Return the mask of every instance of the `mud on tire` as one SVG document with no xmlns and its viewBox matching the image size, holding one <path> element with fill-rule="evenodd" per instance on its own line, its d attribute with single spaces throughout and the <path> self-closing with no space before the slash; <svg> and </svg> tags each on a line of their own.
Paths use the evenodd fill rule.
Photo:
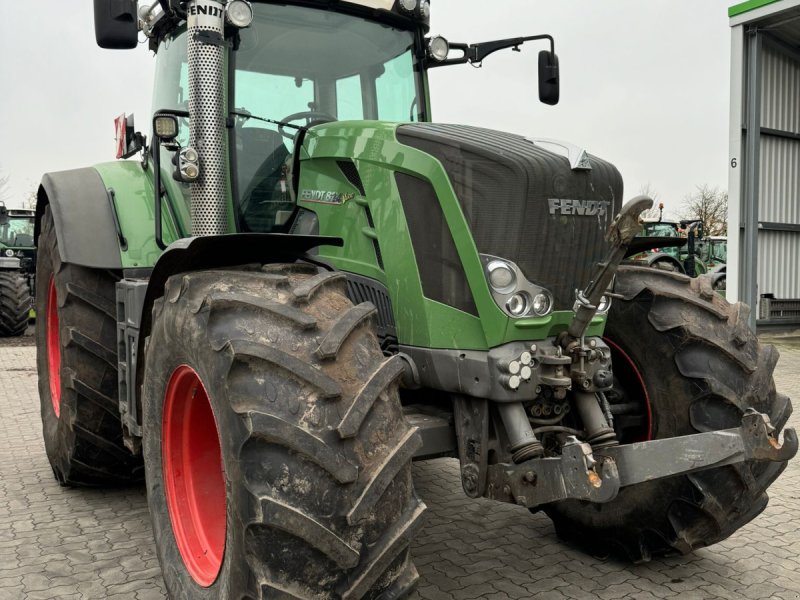
<svg viewBox="0 0 800 600">
<path fill-rule="evenodd" d="M 779 431 L 792 413 L 789 398 L 776 393 L 772 375 L 779 354 L 773 346 L 761 347 L 748 325 L 749 307 L 740 303 L 732 305 L 713 291 L 710 276 L 694 278 L 637 267 L 622 267 L 617 276 L 616 291 L 625 298 L 613 300 L 605 336 L 625 352 L 641 375 L 652 412 L 651 434 L 653 439 L 738 427 L 745 409 L 751 407 L 768 415 Z M 625 487 L 614 501 L 603 505 L 569 500 L 546 507 L 559 535 L 597 554 L 620 553 L 635 561 L 647 560 L 654 555 L 686 552 L 721 541 L 757 516 L 767 505 L 766 489 L 785 468 L 786 463 L 751 462 Z M 642 385 L 630 380 L 621 382 L 629 395 Z"/>
<path fill-rule="evenodd" d="M 115 300 L 116 276 L 111 272 L 62 263 L 52 216 L 49 207 L 45 210 L 38 242 L 36 307 L 37 313 L 36 341 L 39 391 L 45 448 L 56 479 L 63 485 L 91 485 L 126 484 L 143 479 L 142 462 L 124 447 L 118 405 Z"/>
<path fill-rule="evenodd" d="M 347 298 L 344 276 L 297 264 L 253 270 L 208 271 L 172 276 L 153 310 L 153 327 L 147 344 L 144 398 L 144 449 L 149 504 L 164 578 L 172 598 L 386 599 L 402 598 L 414 588 L 418 576 L 409 556 L 409 541 L 422 523 L 423 506 L 413 491 L 410 460 L 422 441 L 402 416 L 396 381 L 403 369 L 398 359 L 384 359 L 371 325 L 374 308 L 369 303 L 353 306 Z M 175 473 L 169 449 L 175 442 L 164 423 L 176 406 L 171 381 L 187 368 L 195 372 L 208 397 L 219 444 L 216 472 L 207 476 L 218 479 L 225 525 L 211 532 L 218 558 L 204 569 L 190 568 L 192 549 L 205 552 L 203 546 L 186 542 L 180 531 L 204 520 L 203 511 L 183 511 L 165 487 L 165 472 Z"/>
<path fill-rule="evenodd" d="M 31 295 L 26 277 L 17 271 L 0 272 L 0 337 L 14 337 L 21 336 L 27 328 L 31 303 Z"/>
</svg>

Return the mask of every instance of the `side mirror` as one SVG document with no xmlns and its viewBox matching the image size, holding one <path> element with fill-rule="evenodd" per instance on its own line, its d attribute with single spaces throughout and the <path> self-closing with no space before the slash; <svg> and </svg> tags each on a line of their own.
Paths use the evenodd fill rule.
<svg viewBox="0 0 800 600">
<path fill-rule="evenodd" d="M 134 49 L 138 44 L 138 28 L 137 5 L 136 0 L 94 0 L 94 11 L 95 33 L 97 43 L 101 48 L 110 49 Z"/>
<path fill-rule="evenodd" d="M 558 103 L 560 95 L 560 87 L 559 64 L 557 55 L 547 50 L 543 50 L 539 53 L 538 62 L 539 96 L 540 102 L 550 105 L 554 105 Z"/>
</svg>

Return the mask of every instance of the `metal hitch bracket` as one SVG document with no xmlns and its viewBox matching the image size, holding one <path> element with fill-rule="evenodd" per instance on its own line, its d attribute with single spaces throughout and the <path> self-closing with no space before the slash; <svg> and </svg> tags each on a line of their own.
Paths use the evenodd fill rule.
<svg viewBox="0 0 800 600">
<path fill-rule="evenodd" d="M 616 464 L 611 458 L 599 463 L 593 458 L 591 445 L 571 436 L 563 447 L 561 457 L 535 459 L 517 465 L 499 464 L 490 466 L 488 472 L 489 487 L 487 491 L 487 497 L 528 507 L 532 507 L 555 501 L 567 499 L 578 499 L 601 503 L 607 502 L 616 497 L 620 487 L 620 479 Z"/>
<path fill-rule="evenodd" d="M 487 497 L 530 507 L 566 499 L 577 499 L 600 503 L 609 502 L 615 498 L 620 488 L 652 480 L 750 461 L 789 461 L 798 452 L 798 438 L 794 428 L 786 428 L 783 433 L 783 443 L 773 436 L 774 428 L 766 415 L 749 408 L 743 416 L 741 426 L 737 428 L 603 448 L 594 452 L 589 444 L 570 437 L 563 448 L 561 457 L 533 459 L 517 465 L 501 464 L 489 466 Z"/>
</svg>

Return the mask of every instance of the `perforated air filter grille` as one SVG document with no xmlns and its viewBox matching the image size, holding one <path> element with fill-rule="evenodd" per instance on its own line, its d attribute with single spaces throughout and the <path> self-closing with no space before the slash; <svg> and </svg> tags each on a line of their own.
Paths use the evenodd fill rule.
<svg viewBox="0 0 800 600">
<path fill-rule="evenodd" d="M 225 188 L 224 124 L 224 47 L 196 40 L 196 34 L 204 30 L 223 35 L 223 5 L 213 0 L 198 0 L 197 5 L 218 9 L 219 19 L 203 19 L 202 24 L 191 24 L 187 32 L 188 42 L 189 105 L 190 121 L 190 145 L 199 152 L 200 160 L 200 175 L 197 181 L 191 184 L 191 206 L 192 234 L 196 236 L 221 234 L 227 232 L 227 216 Z"/>
</svg>

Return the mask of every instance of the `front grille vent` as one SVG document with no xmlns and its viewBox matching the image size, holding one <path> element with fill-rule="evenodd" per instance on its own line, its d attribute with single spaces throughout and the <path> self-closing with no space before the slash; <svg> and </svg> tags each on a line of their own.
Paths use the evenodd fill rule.
<svg viewBox="0 0 800 600">
<path fill-rule="evenodd" d="M 364 187 L 359 173 L 354 163 L 349 160 L 339 160 L 337 164 L 342 173 L 350 184 L 353 185 L 361 196 L 366 196 Z"/>
</svg>

